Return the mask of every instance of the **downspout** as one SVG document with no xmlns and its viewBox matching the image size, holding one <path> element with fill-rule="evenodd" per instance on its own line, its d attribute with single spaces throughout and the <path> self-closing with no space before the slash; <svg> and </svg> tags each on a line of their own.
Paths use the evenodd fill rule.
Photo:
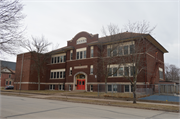
<svg viewBox="0 0 180 119">
<path fill-rule="evenodd" d="M 24 54 L 23 52 L 22 59 L 21 69 L 20 82 L 19 89 L 21 92 L 21 86 L 22 76 L 23 64 L 24 58 Z"/>
</svg>

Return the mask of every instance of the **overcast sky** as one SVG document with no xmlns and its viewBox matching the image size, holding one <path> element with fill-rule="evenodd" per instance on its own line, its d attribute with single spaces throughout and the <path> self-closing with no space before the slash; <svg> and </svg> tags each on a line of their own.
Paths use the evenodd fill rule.
<svg viewBox="0 0 180 119">
<path fill-rule="evenodd" d="M 164 59 L 165 63 L 174 64 L 180 68 L 179 56 L 180 52 L 179 27 L 179 10 L 180 0 L 148 0 L 150 1 L 142 0 L 137 1 L 133 0 L 123 0 L 110 1 L 100 0 L 102 1 L 94 0 L 83 1 L 70 0 L 72 1 L 64 0 L 65 1 L 57 0 L 22 0 L 22 2 L 25 6 L 24 5 L 23 13 L 27 16 L 24 20 L 24 24 L 27 28 L 26 31 L 26 36 L 30 38 L 30 35 L 40 37 L 44 35 L 46 39 L 54 44 L 59 44 L 59 48 L 67 45 L 67 41 L 72 39 L 76 34 L 82 31 L 86 31 L 93 34 L 99 34 L 99 36 L 103 36 L 101 30 L 103 26 L 109 25 L 110 23 L 118 25 L 121 30 L 126 23 L 127 25 L 128 21 L 133 22 L 145 20 L 149 22 L 152 27 L 156 25 L 156 28 L 151 35 L 165 48 L 170 52 L 164 54 Z M 11 56 L 7 59 L 10 61 L 16 61 L 16 57 Z M 23 52 L 27 52 L 25 49 Z"/>
</svg>

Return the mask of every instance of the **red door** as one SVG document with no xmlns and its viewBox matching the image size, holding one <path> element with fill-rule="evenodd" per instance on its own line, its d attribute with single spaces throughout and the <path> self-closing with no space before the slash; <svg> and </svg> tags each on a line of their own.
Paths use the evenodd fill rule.
<svg viewBox="0 0 180 119">
<path fill-rule="evenodd" d="M 85 79 L 77 79 L 77 90 L 85 90 Z"/>
</svg>

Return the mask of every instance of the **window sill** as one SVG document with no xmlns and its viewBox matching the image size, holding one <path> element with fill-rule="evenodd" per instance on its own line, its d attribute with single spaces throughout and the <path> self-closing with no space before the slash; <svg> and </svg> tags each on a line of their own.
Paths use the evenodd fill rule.
<svg viewBox="0 0 180 119">
<path fill-rule="evenodd" d="M 60 78 L 56 79 L 58 78 L 54 79 L 50 78 L 50 80 L 55 80 L 64 79 L 66 78 Z"/>
</svg>

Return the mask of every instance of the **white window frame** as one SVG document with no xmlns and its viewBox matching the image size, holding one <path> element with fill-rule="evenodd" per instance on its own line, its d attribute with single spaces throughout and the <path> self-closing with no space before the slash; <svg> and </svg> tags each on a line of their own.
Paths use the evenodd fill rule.
<svg viewBox="0 0 180 119">
<path fill-rule="evenodd" d="M 63 84 L 60 84 L 58 86 L 58 90 L 62 90 L 63 91 L 64 91 L 63 86 Z M 60 85 L 61 85 L 61 89 L 60 89 Z"/>
<path fill-rule="evenodd" d="M 61 53 L 63 54 L 52 55 L 51 60 L 51 64 L 54 64 L 63 63 L 67 62 L 64 60 L 64 56 L 66 56 L 66 53 Z M 58 60 L 58 56 L 59 58 L 59 63 Z M 62 63 L 61 60 L 61 56 L 62 58 Z M 56 63 L 55 62 L 56 59 Z"/>
<path fill-rule="evenodd" d="M 70 67 L 69 72 L 69 76 L 72 76 L 72 67 Z"/>
<path fill-rule="evenodd" d="M 131 85 L 129 84 L 124 84 L 124 93 L 130 93 L 131 91 Z M 125 89 L 125 85 L 129 85 L 129 92 L 126 92 Z"/>
<path fill-rule="evenodd" d="M 94 57 L 94 46 L 91 46 L 90 51 L 90 56 L 91 58 Z"/>
<path fill-rule="evenodd" d="M 61 79 L 65 79 L 64 75 L 65 69 L 53 69 L 55 70 L 51 70 L 50 73 L 50 79 Z M 57 72 L 59 72 L 59 78 L 57 78 Z M 54 78 L 54 72 L 56 72 L 56 77 Z M 53 78 L 51 78 L 51 72 L 53 74 Z M 62 78 L 60 77 L 61 71 L 62 73 Z"/>
<path fill-rule="evenodd" d="M 76 49 L 76 60 L 86 59 L 87 57 L 87 52 L 86 48 L 87 47 L 83 48 Z M 82 52 L 82 58 L 80 58 L 80 52 Z M 77 57 L 77 53 L 79 53 L 79 57 Z M 85 53 L 86 51 L 86 55 Z"/>
<path fill-rule="evenodd" d="M 90 75 L 93 75 L 94 72 L 93 65 L 90 65 Z"/>
<path fill-rule="evenodd" d="M 70 53 L 70 60 L 74 59 L 73 58 L 73 50 L 71 50 Z M 72 53 L 72 58 L 71 56 Z"/>
<path fill-rule="evenodd" d="M 162 80 L 164 79 L 163 70 L 163 68 L 159 67 L 159 75 L 159 79 Z M 160 76 L 161 74 L 160 74 L 162 71 L 162 79 Z"/>
<path fill-rule="evenodd" d="M 50 90 L 55 90 L 55 84 L 51 84 L 50 83 L 49 87 L 49 91 Z M 50 87 L 50 85 L 52 86 L 52 89 Z M 54 89 L 53 89 L 53 85 L 54 85 Z"/>
<path fill-rule="evenodd" d="M 69 83 L 69 88 L 68 86 L 70 92 L 72 89 L 71 85 Z"/>
<path fill-rule="evenodd" d="M 93 89 L 92 91 L 93 87 L 92 83 L 90 86 L 90 92 L 93 92 Z M 91 88 L 91 87 L 92 87 L 92 88 Z"/>
</svg>

